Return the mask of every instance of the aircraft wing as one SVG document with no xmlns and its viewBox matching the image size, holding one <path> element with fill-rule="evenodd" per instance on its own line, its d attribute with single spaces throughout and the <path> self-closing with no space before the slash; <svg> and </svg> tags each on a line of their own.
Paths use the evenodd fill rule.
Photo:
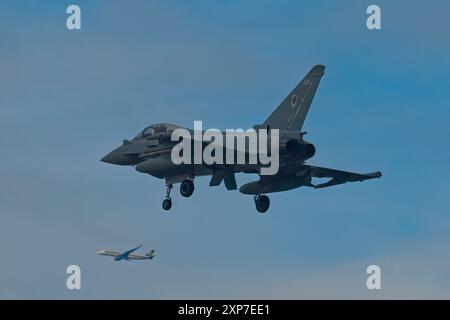
<svg viewBox="0 0 450 320">
<path fill-rule="evenodd" d="M 99 250 L 98 253 L 100 255 L 108 256 L 112 256 L 115 257 L 120 255 L 120 253 L 115 251 L 104 249 L 103 250 Z"/>
<path fill-rule="evenodd" d="M 310 173 L 311 177 L 324 178 L 330 178 L 330 180 L 324 183 L 313 185 L 313 187 L 317 189 L 346 183 L 347 182 L 351 182 L 362 181 L 381 177 L 382 173 L 378 171 L 364 174 L 350 172 L 333 169 L 314 166 L 310 166 Z"/>
<path fill-rule="evenodd" d="M 128 259 L 133 260 L 142 260 L 153 259 L 155 255 L 155 250 L 151 250 L 151 251 L 145 254 L 129 254 Z"/>
<path fill-rule="evenodd" d="M 121 255 L 129 257 L 130 254 L 138 249 L 142 246 L 142 244 L 138 246 L 137 247 L 130 250 L 126 251 L 123 253 Z"/>
<path fill-rule="evenodd" d="M 129 254 L 128 257 L 128 259 L 135 260 L 144 260 L 149 258 L 148 256 L 140 254 Z"/>
</svg>

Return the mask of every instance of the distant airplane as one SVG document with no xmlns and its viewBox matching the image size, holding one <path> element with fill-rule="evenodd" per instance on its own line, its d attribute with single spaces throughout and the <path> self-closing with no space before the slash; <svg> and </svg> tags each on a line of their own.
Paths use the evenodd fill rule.
<svg viewBox="0 0 450 320">
<path fill-rule="evenodd" d="M 154 255 L 155 250 L 152 250 L 148 253 L 144 255 L 140 254 L 133 254 L 133 252 L 140 248 L 142 244 L 137 247 L 133 249 L 126 251 L 122 253 L 115 251 L 104 249 L 100 250 L 97 252 L 99 255 L 110 256 L 114 257 L 115 262 L 116 261 L 125 260 L 129 261 L 130 260 L 150 260 L 154 258 L 155 254 Z"/>
<path fill-rule="evenodd" d="M 172 206 L 170 192 L 174 183 L 181 183 L 180 188 L 181 196 L 190 197 L 194 191 L 194 177 L 211 175 L 210 186 L 219 186 L 223 181 L 227 190 L 237 190 L 235 176 L 236 172 L 260 174 L 259 180 L 247 183 L 240 187 L 239 191 L 244 194 L 253 195 L 257 211 L 263 213 L 267 211 L 270 205 L 270 199 L 264 194 L 289 190 L 303 186 L 318 189 L 351 182 L 362 181 L 381 177 L 382 173 L 378 171 L 367 173 L 356 173 L 307 164 L 304 162 L 315 155 L 316 149 L 314 145 L 304 139 L 305 132 L 301 131 L 315 94 L 325 70 L 324 65 L 316 65 L 307 74 L 264 122 L 253 127 L 255 130 L 266 129 L 268 133 L 274 129 L 279 129 L 279 171 L 274 175 L 260 175 L 263 167 L 260 163 L 254 164 L 217 164 L 209 165 L 205 163 L 199 164 L 174 164 L 171 158 L 172 149 L 179 141 L 171 141 L 172 133 L 181 126 L 165 123 L 160 123 L 148 126 L 131 140 L 123 140 L 123 144 L 104 156 L 101 161 L 115 165 L 132 166 L 139 172 L 146 173 L 161 179 L 165 179 L 167 188 L 166 197 L 162 205 L 164 210 L 169 210 Z M 328 178 L 327 182 L 313 183 L 313 179 Z M 352 115 L 343 114 L 344 118 Z"/>
</svg>

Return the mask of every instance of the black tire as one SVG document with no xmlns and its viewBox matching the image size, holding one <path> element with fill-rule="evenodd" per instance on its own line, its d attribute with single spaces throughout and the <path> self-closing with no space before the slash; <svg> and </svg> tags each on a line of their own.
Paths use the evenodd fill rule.
<svg viewBox="0 0 450 320">
<path fill-rule="evenodd" d="M 261 195 L 255 202 L 256 208 L 258 212 L 263 213 L 267 212 L 270 206 L 270 198 L 265 195 Z"/>
<path fill-rule="evenodd" d="M 180 188 L 180 192 L 183 197 L 189 197 L 193 194 L 194 190 L 194 185 L 193 181 L 189 180 L 185 180 L 181 183 Z"/>
<path fill-rule="evenodd" d="M 162 202 L 162 208 L 167 211 L 171 209 L 172 205 L 172 203 L 171 199 L 168 198 L 166 199 Z"/>
</svg>

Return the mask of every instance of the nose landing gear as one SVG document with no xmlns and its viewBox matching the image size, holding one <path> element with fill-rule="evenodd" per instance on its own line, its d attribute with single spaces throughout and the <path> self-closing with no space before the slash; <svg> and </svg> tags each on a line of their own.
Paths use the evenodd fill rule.
<svg viewBox="0 0 450 320">
<path fill-rule="evenodd" d="M 167 198 L 163 200 L 162 206 L 165 211 L 166 209 L 166 211 L 171 209 L 172 203 L 171 199 L 169 198 Z"/>
<path fill-rule="evenodd" d="M 193 179 L 186 179 L 181 182 L 180 188 L 180 192 L 183 197 L 189 197 L 193 194 L 194 190 L 194 184 L 192 180 Z M 172 201 L 170 195 L 171 190 L 173 187 L 173 181 L 166 182 L 167 187 L 166 196 L 166 197 L 162 203 L 162 208 L 167 211 L 171 209 L 172 205 Z"/>
<path fill-rule="evenodd" d="M 166 197 L 162 203 L 162 206 L 165 211 L 170 210 L 172 206 L 172 201 L 170 196 L 170 192 L 173 186 L 172 184 L 168 184 L 167 187 L 166 193 Z"/>
<path fill-rule="evenodd" d="M 254 195 L 254 199 L 256 210 L 260 213 L 266 213 L 270 206 L 270 201 L 269 197 L 265 195 L 261 195 L 261 194 L 263 190 L 263 184 L 261 180 L 260 180 L 257 187 L 256 194 Z"/>
</svg>

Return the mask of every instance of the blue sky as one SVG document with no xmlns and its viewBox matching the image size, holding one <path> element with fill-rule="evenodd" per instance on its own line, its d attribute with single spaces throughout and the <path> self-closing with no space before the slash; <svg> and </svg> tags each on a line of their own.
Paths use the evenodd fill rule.
<svg viewBox="0 0 450 320">
<path fill-rule="evenodd" d="M 0 298 L 430 298 L 450 298 L 450 283 L 446 274 L 450 266 L 449 167 L 450 43 L 448 39 L 450 5 L 443 1 L 376 1 L 382 11 L 382 30 L 370 31 L 365 27 L 367 2 L 343 1 L 132 1 L 1 1 L 0 6 L 0 142 L 2 149 L 0 182 Z M 171 213 L 163 212 L 164 182 L 128 168 L 111 166 L 98 161 L 105 153 L 154 122 L 171 122 L 191 127 L 194 120 L 203 120 L 205 127 L 228 128 L 248 128 L 263 121 L 312 66 L 319 63 L 327 67 L 304 127 L 318 151 L 310 164 L 360 172 L 383 171 L 383 179 L 319 190 L 301 189 L 272 195 L 269 215 L 257 215 L 251 197 L 220 188 L 208 188 L 208 178 L 197 178 L 195 196 L 183 200 L 175 188 Z M 149 263 L 117 263 L 96 255 L 98 248 L 127 249 L 139 243 L 156 250 L 156 259 Z M 378 263 L 382 270 L 382 291 L 375 292 L 365 289 L 366 266 Z M 65 289 L 66 266 L 77 263 L 82 269 L 82 290 L 76 292 Z M 65 26 L 67 5 L 77 3 L 82 9 L 82 31 L 68 31 Z M 257 178 L 240 175 L 238 185 Z"/>
</svg>

